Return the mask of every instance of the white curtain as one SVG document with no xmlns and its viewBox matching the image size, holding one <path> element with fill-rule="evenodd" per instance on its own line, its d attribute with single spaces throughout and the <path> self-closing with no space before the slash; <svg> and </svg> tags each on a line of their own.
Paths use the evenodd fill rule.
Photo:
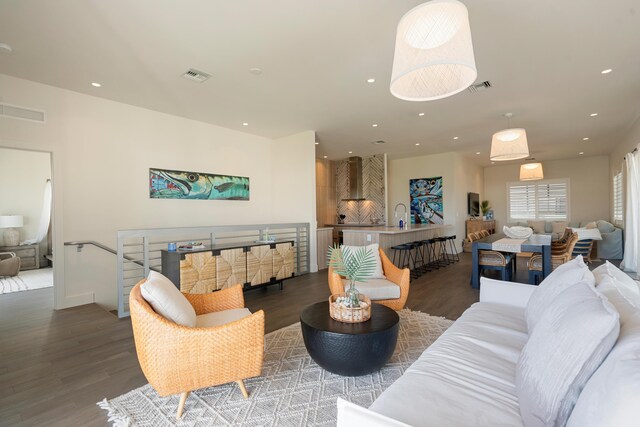
<svg viewBox="0 0 640 427">
<path fill-rule="evenodd" d="M 638 275 L 638 266 L 640 263 L 640 174 L 639 155 L 637 150 L 626 155 L 625 159 L 626 165 L 626 205 L 624 218 L 625 232 L 624 258 L 621 264 L 621 268 L 629 272 L 636 272 Z"/>
<path fill-rule="evenodd" d="M 35 244 L 40 242 L 46 238 L 48 231 L 50 222 L 52 198 L 51 181 L 47 180 L 45 184 L 42 209 L 40 221 L 38 231 L 35 239 L 32 239 L 22 242 L 22 244 Z"/>
</svg>

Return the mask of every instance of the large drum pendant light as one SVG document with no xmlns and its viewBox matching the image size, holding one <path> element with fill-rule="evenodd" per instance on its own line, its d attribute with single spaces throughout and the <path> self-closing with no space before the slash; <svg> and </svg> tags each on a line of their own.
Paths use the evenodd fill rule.
<svg viewBox="0 0 640 427">
<path fill-rule="evenodd" d="M 395 51 L 390 89 L 391 93 L 398 98 L 411 101 L 425 101 L 441 99 L 463 91 L 475 81 L 477 75 L 467 8 L 458 0 L 433 0 L 413 8 L 402 17 L 397 28 Z"/>
<path fill-rule="evenodd" d="M 508 128 L 493 134 L 492 139 L 490 157 L 490 161 L 505 161 L 521 159 L 529 156 L 529 152 L 527 138 L 525 129 L 521 128 Z M 507 113 L 504 115 L 508 120 L 509 125 L 513 113 Z"/>
<path fill-rule="evenodd" d="M 520 166 L 520 181 L 527 181 L 540 180 L 544 178 L 542 163 L 528 163 Z"/>
</svg>

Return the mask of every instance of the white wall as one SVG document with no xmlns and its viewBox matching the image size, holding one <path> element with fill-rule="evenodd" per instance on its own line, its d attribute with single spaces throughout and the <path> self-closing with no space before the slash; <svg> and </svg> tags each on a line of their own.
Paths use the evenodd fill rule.
<svg viewBox="0 0 640 427">
<path fill-rule="evenodd" d="M 589 157 L 542 162 L 545 179 L 570 178 L 570 221 L 574 222 L 604 219 L 610 220 L 610 191 L 609 156 L 596 156 Z M 519 181 L 519 173 L 520 163 L 516 164 L 500 165 L 484 168 L 484 191 L 481 198 L 489 200 L 494 211 L 494 215 L 499 229 L 508 222 L 507 201 L 507 182 Z"/>
<path fill-rule="evenodd" d="M 397 225 L 394 216 L 394 208 L 397 203 L 404 203 L 409 208 L 409 179 L 443 176 L 443 207 L 444 223 L 453 226 L 442 233 L 445 234 L 455 233 L 457 237 L 456 243 L 459 251 L 465 234 L 465 221 L 467 217 L 467 192 L 480 192 L 483 186 L 482 168 L 457 153 L 447 153 L 399 159 L 389 159 L 387 176 L 388 182 L 388 224 Z"/>
<path fill-rule="evenodd" d="M 44 191 L 46 180 L 51 178 L 51 158 L 49 153 L 0 148 L 0 215 L 22 215 L 24 220 L 24 226 L 19 229 L 21 242 L 26 240 L 35 238 L 37 234 L 42 210 Z M 47 242 L 45 238 L 40 244 L 40 255 L 42 259 L 47 252 Z M 0 245 L 4 244 L 0 237 Z"/>
<path fill-rule="evenodd" d="M 273 141 L 272 159 L 273 195 L 272 199 L 273 221 L 278 223 L 297 222 L 307 222 L 311 223 L 310 232 L 310 270 L 314 272 L 318 271 L 317 259 L 316 230 L 316 195 L 315 152 L 315 131 L 307 131 Z"/>
<path fill-rule="evenodd" d="M 95 301 L 108 307 L 115 306 L 116 295 L 115 256 L 91 248 L 79 253 L 72 247 L 64 247 L 62 242 L 73 240 L 95 240 L 115 248 L 117 229 L 267 223 L 287 217 L 290 221 L 315 223 L 315 208 L 313 200 L 290 211 L 280 201 L 281 182 L 292 182 L 303 193 L 315 194 L 314 151 L 306 149 L 306 140 L 301 143 L 304 148 L 298 149 L 294 143 L 281 143 L 253 135 L 11 77 L 0 74 L 0 102 L 47 111 L 47 123 L 43 124 L 0 117 L 0 146 L 51 151 L 53 160 L 55 265 L 65 267 L 56 269 L 56 307 L 61 308 Z M 245 176 L 250 177 L 251 191 L 250 201 L 218 201 L 149 199 L 147 170 L 151 167 Z M 285 144 L 290 151 L 284 156 L 282 148 Z M 300 174 L 307 167 L 309 174 Z"/>
</svg>

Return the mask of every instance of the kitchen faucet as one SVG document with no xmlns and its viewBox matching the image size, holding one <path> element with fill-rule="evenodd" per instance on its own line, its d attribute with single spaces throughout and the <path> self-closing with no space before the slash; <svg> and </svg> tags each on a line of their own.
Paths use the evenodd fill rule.
<svg viewBox="0 0 640 427">
<path fill-rule="evenodd" d="M 408 227 L 407 218 L 407 206 L 403 203 L 399 203 L 395 206 L 394 211 L 394 217 L 397 218 L 398 218 L 398 207 L 400 206 L 404 207 L 404 216 L 403 214 L 404 220 L 404 226 L 407 227 Z"/>
</svg>

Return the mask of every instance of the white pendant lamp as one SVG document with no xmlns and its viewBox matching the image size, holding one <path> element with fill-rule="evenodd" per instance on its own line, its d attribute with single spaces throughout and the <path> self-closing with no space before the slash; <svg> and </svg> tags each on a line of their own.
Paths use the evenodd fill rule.
<svg viewBox="0 0 640 427">
<path fill-rule="evenodd" d="M 541 163 L 529 163 L 521 165 L 520 170 L 520 181 L 527 181 L 540 180 L 544 178 L 543 169 Z"/>
<path fill-rule="evenodd" d="M 493 134 L 491 147 L 490 158 L 491 161 L 504 161 L 521 159 L 529 156 L 527 138 L 525 129 L 519 128 L 509 128 Z M 507 113 L 505 114 L 510 124 L 510 118 L 512 117 L 512 113 Z"/>
<path fill-rule="evenodd" d="M 475 81 L 477 75 L 467 8 L 458 0 L 433 0 L 413 8 L 402 17 L 397 28 L 395 51 L 390 89 L 391 93 L 398 98 L 410 101 L 425 101 L 441 99 L 463 91 Z"/>
</svg>

